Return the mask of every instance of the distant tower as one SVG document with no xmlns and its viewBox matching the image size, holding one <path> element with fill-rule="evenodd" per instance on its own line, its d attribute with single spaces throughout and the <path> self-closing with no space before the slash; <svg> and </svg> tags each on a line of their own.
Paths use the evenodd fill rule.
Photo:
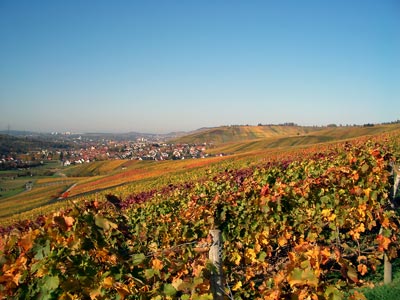
<svg viewBox="0 0 400 300">
<path fill-rule="evenodd" d="M 7 130 L 7 134 L 10 135 L 10 126 L 8 123 Z"/>
</svg>

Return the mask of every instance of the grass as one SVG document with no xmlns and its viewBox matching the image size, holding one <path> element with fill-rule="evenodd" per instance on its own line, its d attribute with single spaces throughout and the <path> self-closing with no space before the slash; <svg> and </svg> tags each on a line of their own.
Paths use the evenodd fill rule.
<svg viewBox="0 0 400 300">
<path fill-rule="evenodd" d="M 387 300 L 400 299 L 400 259 L 397 259 L 392 263 L 393 279 L 392 283 L 385 285 L 383 283 L 383 268 L 384 267 L 380 266 L 372 279 L 373 285 L 375 286 L 371 287 L 361 288 L 360 291 L 365 295 L 368 300 Z"/>
<path fill-rule="evenodd" d="M 69 186 L 69 184 L 62 183 L 55 185 L 38 187 L 28 191 L 3 199 L 0 203 L 0 218 L 8 217 L 18 213 L 27 211 L 55 201 L 62 192 L 66 190 Z"/>
<path fill-rule="evenodd" d="M 2 220 L 17 214 L 28 211 L 53 202 L 72 184 L 76 181 L 74 178 L 58 177 L 54 177 L 60 167 L 60 163 L 56 161 L 50 161 L 40 166 L 27 169 L 23 169 L 0 172 L 0 196 L 0 219 Z M 24 187 L 27 182 L 32 182 L 32 187 L 29 191 Z"/>
<path fill-rule="evenodd" d="M 25 189 L 25 184 L 31 180 L 23 179 L 7 179 L 3 178 L 1 179 L 0 180 L 0 201 L 5 198 L 13 196 L 24 191 Z"/>
<path fill-rule="evenodd" d="M 190 170 L 194 170 L 211 164 L 226 159 L 226 158 L 217 157 L 215 158 L 192 160 L 168 161 L 159 162 L 151 161 L 143 161 L 130 164 L 128 160 L 124 165 L 126 169 L 114 172 L 109 175 L 95 177 L 80 181 L 75 188 L 71 190 L 71 196 L 75 196 L 84 193 L 91 192 L 135 182 L 145 180 L 147 179 L 156 180 L 161 177 L 182 172 L 186 173 Z"/>
<path fill-rule="evenodd" d="M 121 160 L 113 160 L 111 161 L 98 161 L 87 164 L 72 166 L 62 170 L 63 173 L 68 176 L 79 177 L 88 177 L 93 176 L 108 175 L 113 172 L 115 172 L 121 169 L 121 166 L 127 161 Z"/>
<path fill-rule="evenodd" d="M 385 285 L 380 285 L 373 288 L 366 288 L 362 290 L 363 294 L 365 295 L 368 300 L 390 300 L 399 299 L 400 297 L 400 278 L 396 278 L 391 284 Z"/>
</svg>

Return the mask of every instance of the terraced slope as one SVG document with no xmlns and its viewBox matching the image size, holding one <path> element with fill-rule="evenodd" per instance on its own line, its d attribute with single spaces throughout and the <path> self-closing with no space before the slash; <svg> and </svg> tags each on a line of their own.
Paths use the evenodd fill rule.
<svg viewBox="0 0 400 300">
<path fill-rule="evenodd" d="M 269 126 L 225 126 L 209 129 L 201 132 L 188 135 L 174 140 L 177 143 L 185 143 L 196 144 L 207 143 L 220 144 L 230 142 L 235 142 L 247 140 L 253 140 L 265 138 L 289 136 L 295 136 L 307 134 L 321 130 L 321 128 L 314 127 L 292 126 L 284 126 L 273 125 Z"/>
<path fill-rule="evenodd" d="M 370 127 L 345 127 L 327 128 L 321 129 L 300 135 L 291 136 L 289 135 L 275 136 L 262 138 L 251 140 L 234 141 L 218 144 L 208 153 L 227 153 L 231 154 L 236 153 L 240 153 L 254 151 L 261 151 L 273 148 L 283 148 L 316 144 L 343 140 L 355 138 L 363 136 L 370 136 L 386 132 L 389 132 L 400 129 L 400 124 L 393 125 L 381 125 Z"/>
</svg>

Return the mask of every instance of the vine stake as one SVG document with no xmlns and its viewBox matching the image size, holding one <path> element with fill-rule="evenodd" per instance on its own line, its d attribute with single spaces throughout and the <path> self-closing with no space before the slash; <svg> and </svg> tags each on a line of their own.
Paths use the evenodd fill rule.
<svg viewBox="0 0 400 300">
<path fill-rule="evenodd" d="M 209 259 L 213 266 L 211 277 L 211 289 L 213 296 L 214 300 L 224 300 L 224 294 L 223 280 L 221 256 L 222 256 L 221 231 L 219 230 L 210 230 L 209 232 L 212 237 L 212 244 L 209 251 Z"/>
</svg>

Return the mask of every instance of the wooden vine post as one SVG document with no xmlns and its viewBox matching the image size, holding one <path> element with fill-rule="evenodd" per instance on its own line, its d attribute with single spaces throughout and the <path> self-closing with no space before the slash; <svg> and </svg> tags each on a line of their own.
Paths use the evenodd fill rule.
<svg viewBox="0 0 400 300">
<path fill-rule="evenodd" d="M 390 284 L 392 281 L 392 265 L 387 255 L 388 254 L 384 254 L 384 284 Z"/>
<path fill-rule="evenodd" d="M 213 268 L 211 274 L 211 289 L 213 296 L 213 300 L 223 300 L 224 298 L 223 273 L 222 275 L 222 256 L 221 258 L 222 243 L 221 230 L 215 229 L 208 231 L 212 237 L 212 244 L 209 251 L 209 259 L 213 265 Z"/>
<path fill-rule="evenodd" d="M 399 166 L 394 164 L 392 170 L 394 178 L 393 192 L 391 201 L 393 206 L 394 205 L 394 201 L 396 197 L 397 192 L 400 181 L 400 168 Z M 392 281 L 392 264 L 389 259 L 386 253 L 384 255 L 384 284 L 390 284 Z"/>
</svg>

